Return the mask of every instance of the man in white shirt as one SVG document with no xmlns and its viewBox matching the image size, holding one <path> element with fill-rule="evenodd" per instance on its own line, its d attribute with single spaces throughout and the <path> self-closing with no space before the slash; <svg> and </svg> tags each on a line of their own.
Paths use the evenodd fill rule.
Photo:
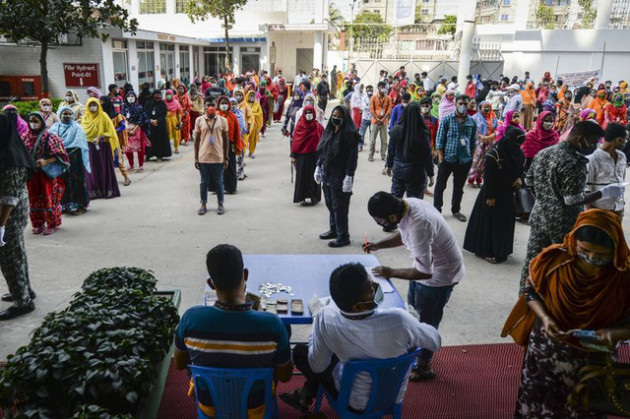
<svg viewBox="0 0 630 419">
<path fill-rule="evenodd" d="M 508 94 L 507 93 L 508 99 L 506 104 L 503 110 L 503 115 L 510 110 L 514 110 L 520 112 L 523 106 L 523 102 L 522 97 L 519 92 L 521 87 L 517 84 L 512 84 L 507 88 Z"/>
<path fill-rule="evenodd" d="M 401 308 L 380 309 L 375 301 L 377 286 L 370 278 L 362 264 L 344 264 L 333 271 L 330 278 L 330 290 L 332 299 L 337 307 L 330 305 L 323 307 L 314 317 L 312 336 L 308 345 L 300 344 L 296 345 L 293 352 L 293 358 L 296 366 L 304 375 L 306 379 L 305 386 L 293 392 L 280 395 L 281 399 L 293 407 L 305 413 L 317 393 L 319 385 L 323 385 L 335 398 L 338 394 L 344 364 L 352 360 L 371 359 L 385 359 L 401 356 L 419 347 L 435 351 L 441 347 L 440 336 L 434 327 L 424 323 L 419 323 L 407 312 Z M 350 398 L 350 409 L 357 414 L 363 412 L 367 405 L 371 388 L 371 377 L 366 373 L 357 376 L 353 383 Z M 406 378 L 396 401 L 402 402 L 406 389 Z"/>
<path fill-rule="evenodd" d="M 459 85 L 457 76 L 453 76 L 451 79 L 451 83 L 448 84 L 447 89 L 456 92 L 458 89 Z"/>
<path fill-rule="evenodd" d="M 625 148 L 628 138 L 628 130 L 624 125 L 615 123 L 609 123 L 605 131 L 604 142 L 602 146 L 587 157 L 589 161 L 587 168 L 588 173 L 587 178 L 587 188 L 589 192 L 595 192 L 600 190 L 609 184 L 624 183 L 626 175 L 626 170 L 627 160 L 625 154 L 621 151 Z M 591 207 L 613 211 L 623 220 L 625 202 L 623 194 L 618 197 L 614 197 L 602 198 L 591 203 Z"/>
<path fill-rule="evenodd" d="M 433 92 L 434 88 L 434 82 L 428 77 L 428 73 L 424 71 L 421 75 L 423 82 L 423 87 L 428 97 Z"/>
<path fill-rule="evenodd" d="M 378 192 L 369 199 L 368 211 L 377 224 L 385 228 L 399 227 L 399 232 L 376 243 L 367 242 L 362 248 L 367 252 L 396 247 L 404 245 L 409 251 L 413 260 L 411 268 L 396 269 L 380 265 L 372 270 L 376 276 L 387 278 L 397 278 L 410 280 L 407 302 L 417 310 L 421 321 L 430 324 L 437 329 L 442 319 L 444 307 L 448 301 L 454 287 L 465 275 L 463 255 L 452 231 L 440 213 L 428 202 L 414 198 L 401 200 L 386 192 Z M 434 378 L 436 374 L 431 367 L 433 353 L 430 348 L 423 348 L 410 380 L 416 381 Z"/>
<path fill-rule="evenodd" d="M 370 102 L 374 92 L 374 89 L 372 85 L 368 85 L 366 88 L 366 94 L 363 96 L 361 106 L 362 111 L 361 126 L 359 127 L 359 131 L 361 138 L 359 145 L 359 151 L 363 150 L 365 139 L 365 135 L 367 130 L 371 125 L 372 114 L 371 113 L 371 102 Z"/>
</svg>

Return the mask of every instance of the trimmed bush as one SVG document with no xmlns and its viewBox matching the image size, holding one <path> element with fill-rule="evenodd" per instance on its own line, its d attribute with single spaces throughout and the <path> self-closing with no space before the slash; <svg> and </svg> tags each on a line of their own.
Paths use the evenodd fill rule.
<svg viewBox="0 0 630 419">
<path fill-rule="evenodd" d="M 40 110 L 39 103 L 39 99 L 34 101 L 25 101 L 13 102 L 12 105 L 16 106 L 21 117 L 26 120 L 28 118 L 28 114 L 32 112 L 36 112 Z M 55 113 L 63 99 L 50 98 L 52 104 L 52 108 Z"/>
<path fill-rule="evenodd" d="M 70 418 L 131 418 L 137 411 L 138 401 L 152 390 L 156 368 L 169 350 L 179 318 L 176 308 L 169 298 L 154 297 L 156 280 L 152 273 L 138 268 L 112 268 L 95 271 L 84 282 L 82 292 L 76 293 L 66 310 L 48 314 L 39 328 L 34 331 L 30 343 L 8 357 L 8 362 L 0 371 L 0 405 L 6 408 L 7 418 L 12 418 L 11 408 L 21 413 L 14 417 Z"/>
</svg>

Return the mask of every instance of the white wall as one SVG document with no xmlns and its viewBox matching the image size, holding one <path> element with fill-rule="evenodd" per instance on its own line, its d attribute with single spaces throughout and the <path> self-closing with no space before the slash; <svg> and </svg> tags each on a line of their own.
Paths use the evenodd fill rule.
<svg viewBox="0 0 630 419">
<path fill-rule="evenodd" d="M 277 56 L 275 70 L 281 69 L 288 82 L 292 83 L 297 71 L 296 66 L 296 60 L 297 58 L 296 49 L 300 48 L 314 48 L 314 40 L 313 31 L 307 32 L 270 32 L 268 38 L 268 43 L 275 42 L 277 50 Z M 303 69 L 308 72 L 312 69 Z"/>
<path fill-rule="evenodd" d="M 63 63 L 97 63 L 99 67 L 100 84 L 98 88 L 102 91 L 106 91 L 107 85 L 113 79 L 113 68 L 108 69 L 112 77 L 107 79 L 104 71 L 103 54 L 103 42 L 99 39 L 83 39 L 83 46 L 72 47 L 68 46 L 49 49 L 47 57 L 50 97 L 60 98 L 65 95 L 66 88 L 63 67 Z M 40 76 L 39 56 L 41 48 L 35 47 L 0 45 L 0 75 L 9 76 L 21 75 L 30 76 Z M 69 89 L 75 90 L 82 101 L 88 100 L 85 91 L 88 86 L 82 88 L 74 87 Z"/>
</svg>

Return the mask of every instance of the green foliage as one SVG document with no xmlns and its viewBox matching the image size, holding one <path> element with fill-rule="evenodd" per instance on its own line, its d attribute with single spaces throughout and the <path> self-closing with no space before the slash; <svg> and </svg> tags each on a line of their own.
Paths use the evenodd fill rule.
<svg viewBox="0 0 630 419">
<path fill-rule="evenodd" d="M 445 15 L 444 21 L 443 22 L 439 30 L 438 29 L 438 34 L 442 35 L 443 34 L 449 34 L 452 36 L 454 36 L 456 32 L 457 16 L 455 15 Z"/>
<path fill-rule="evenodd" d="M 356 16 L 351 26 L 351 34 L 358 43 L 363 39 L 376 39 L 380 41 L 387 41 L 391 35 L 393 28 L 389 25 L 385 24 L 380 14 L 366 11 L 364 11 Z"/>
<path fill-rule="evenodd" d="M 193 23 L 197 20 L 205 21 L 208 16 L 221 19 L 223 21 L 228 23 L 227 29 L 231 29 L 231 27 L 234 23 L 234 16 L 236 11 L 243 8 L 247 4 L 248 0 L 199 0 L 195 1 L 190 1 L 186 4 L 185 11 Z"/>
<path fill-rule="evenodd" d="M 582 18 L 580 23 L 580 27 L 585 29 L 592 28 L 597 12 L 592 6 L 593 4 L 593 0 L 578 0 L 578 4 L 583 10 Z"/>
<path fill-rule="evenodd" d="M 536 12 L 536 18 L 538 26 L 547 29 L 555 29 L 555 19 L 554 10 L 552 6 L 548 6 L 541 4 Z"/>
<path fill-rule="evenodd" d="M 96 271 L 85 280 L 82 292 L 76 293 L 66 310 L 48 314 L 40 327 L 33 332 L 31 342 L 9 357 L 6 366 L 0 370 L 0 406 L 12 407 L 25 417 L 91 418 L 118 419 L 129 418 L 136 413 L 138 401 L 152 390 L 155 369 L 169 349 L 178 319 L 177 310 L 171 300 L 154 296 L 156 280 L 150 272 L 136 268 L 113 268 Z"/>
<path fill-rule="evenodd" d="M 340 10 L 336 8 L 332 1 L 329 5 L 329 15 L 328 22 L 338 33 L 345 24 L 345 20 L 341 14 Z"/>
<path fill-rule="evenodd" d="M 12 102 L 11 104 L 15 106 L 18 110 L 18 112 L 22 118 L 27 119 L 29 113 L 36 112 L 40 110 L 39 101 L 35 100 L 36 101 L 26 101 Z M 59 105 L 63 100 L 61 99 L 51 98 L 52 109 L 56 111 L 58 109 Z"/>
</svg>

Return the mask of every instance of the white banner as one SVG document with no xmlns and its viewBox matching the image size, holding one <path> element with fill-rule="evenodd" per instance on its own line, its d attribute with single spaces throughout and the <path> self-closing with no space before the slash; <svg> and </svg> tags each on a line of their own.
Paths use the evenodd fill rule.
<svg viewBox="0 0 630 419">
<path fill-rule="evenodd" d="M 396 0 L 395 25 L 398 26 L 413 25 L 415 22 L 415 16 L 416 0 Z"/>
<path fill-rule="evenodd" d="M 558 78 L 561 78 L 566 85 L 570 87 L 580 87 L 585 85 L 587 81 L 593 78 L 600 79 L 600 70 L 594 70 L 590 71 L 570 73 L 558 74 Z"/>
</svg>

